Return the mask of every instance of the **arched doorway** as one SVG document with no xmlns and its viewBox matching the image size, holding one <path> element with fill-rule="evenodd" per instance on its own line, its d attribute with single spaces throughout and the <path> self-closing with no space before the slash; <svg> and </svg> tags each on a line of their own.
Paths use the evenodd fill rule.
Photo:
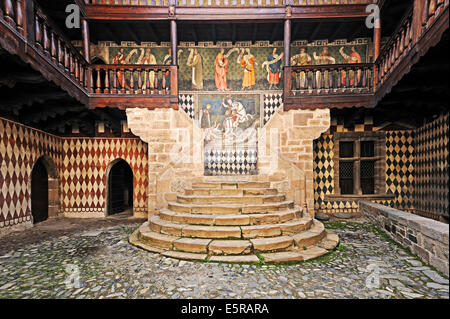
<svg viewBox="0 0 450 319">
<path fill-rule="evenodd" d="M 111 164 L 108 176 L 108 183 L 107 187 L 108 191 L 107 198 L 107 215 L 112 215 L 127 211 L 132 213 L 133 205 L 133 173 L 131 168 L 127 162 L 122 159 L 118 159 Z"/>
<path fill-rule="evenodd" d="M 48 178 L 49 178 L 47 170 L 45 166 L 42 158 L 40 158 L 35 164 L 32 171 L 31 178 L 31 210 L 34 224 L 44 221 L 48 218 L 49 214 L 48 209 L 49 204 L 48 201 Z"/>
</svg>

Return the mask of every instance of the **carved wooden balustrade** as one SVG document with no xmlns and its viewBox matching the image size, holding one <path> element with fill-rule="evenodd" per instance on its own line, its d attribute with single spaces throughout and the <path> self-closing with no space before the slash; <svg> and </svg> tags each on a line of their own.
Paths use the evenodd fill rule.
<svg viewBox="0 0 450 319">
<path fill-rule="evenodd" d="M 306 6 L 333 5 L 364 4 L 376 3 L 376 0 L 171 0 L 146 0 L 86 0 L 87 4 L 118 5 L 149 6 L 167 6 L 171 3 L 179 7 L 231 7 L 229 6 L 238 7 L 272 7 L 289 5 L 296 6 Z"/>
<path fill-rule="evenodd" d="M 176 83 L 177 79 L 174 75 L 176 67 L 168 65 L 92 65 L 92 80 L 89 89 L 89 93 L 120 94 L 143 95 L 178 95 Z"/>
<path fill-rule="evenodd" d="M 88 91 L 90 96 L 90 107 L 118 106 L 122 108 L 126 106 L 145 107 L 149 104 L 155 104 L 151 107 L 168 107 L 177 108 L 178 88 L 177 66 L 165 65 L 92 65 Z"/>
<path fill-rule="evenodd" d="M 439 16 L 439 15 L 443 13 L 444 9 L 449 6 L 449 1 L 447 0 L 425 0 L 423 6 L 421 24 L 422 22 L 421 34 L 423 34 L 426 30 L 430 28 L 433 23 Z"/>
<path fill-rule="evenodd" d="M 0 7 L 0 18 L 4 19 L 7 23 L 15 29 L 23 36 L 25 36 L 26 25 L 25 20 L 25 0 L 1 0 Z"/>
<path fill-rule="evenodd" d="M 297 66 L 290 68 L 292 77 L 291 84 L 292 94 L 287 94 L 292 95 L 340 94 L 355 93 L 370 93 L 372 90 L 372 84 L 373 64 L 357 63 L 359 64 L 341 64 Z"/>
<path fill-rule="evenodd" d="M 378 87 L 382 85 L 389 77 L 398 64 L 409 52 L 414 45 L 413 36 L 413 25 L 412 21 L 413 17 L 413 12 L 411 9 L 405 16 L 394 34 L 384 46 L 375 64 L 376 71 L 375 86 Z"/>
<path fill-rule="evenodd" d="M 47 58 L 53 65 L 55 67 L 84 89 L 87 89 L 88 85 L 89 71 L 89 64 L 81 54 L 71 43 L 71 42 L 49 17 L 35 3 L 34 24 L 34 47 Z"/>
</svg>

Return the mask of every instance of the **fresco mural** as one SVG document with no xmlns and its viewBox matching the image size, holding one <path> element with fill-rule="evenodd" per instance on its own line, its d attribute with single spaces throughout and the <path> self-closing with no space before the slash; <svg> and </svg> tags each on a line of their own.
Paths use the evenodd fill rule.
<svg viewBox="0 0 450 319">
<path fill-rule="evenodd" d="M 258 42 L 254 44 L 247 42 L 238 42 L 233 44 L 228 42 L 222 42 L 215 44 L 207 42 L 193 43 L 179 43 L 178 51 L 179 79 L 179 87 L 180 91 L 198 92 L 203 91 L 228 92 L 282 90 L 283 84 L 283 47 L 281 42 Z M 329 43 L 325 40 L 309 43 L 305 41 L 297 41 L 292 43 L 290 60 L 292 65 L 310 65 L 356 63 L 369 62 L 369 39 L 358 39 L 349 43 L 344 40 Z M 109 42 L 102 42 L 92 48 L 92 55 L 99 58 L 108 64 L 170 64 L 172 60 L 170 49 L 170 43 L 143 43 L 139 46 L 132 42 L 124 42 L 119 45 Z M 304 83 L 304 78 L 299 80 Z"/>
<path fill-rule="evenodd" d="M 205 175 L 244 175 L 257 173 L 257 128 L 260 127 L 260 117 L 261 111 L 260 98 L 259 94 L 202 94 L 198 96 L 198 113 L 196 117 L 197 124 L 201 127 L 204 135 L 205 169 Z"/>
<path fill-rule="evenodd" d="M 205 175 L 213 176 L 222 175 L 248 175 L 257 174 L 257 130 L 270 120 L 270 116 L 282 105 L 283 73 L 284 62 L 283 43 L 263 41 L 254 43 L 248 42 L 221 42 L 217 43 L 205 42 L 193 43 L 183 42 L 179 44 L 177 53 L 179 70 L 178 75 L 180 97 L 180 108 L 202 129 L 204 136 L 204 163 Z M 341 39 L 330 43 L 324 39 L 312 42 L 298 41 L 292 43 L 290 61 L 293 66 L 370 62 L 370 39 L 357 39 L 351 43 Z M 101 42 L 96 46 L 92 46 L 91 55 L 108 64 L 160 64 L 169 65 L 172 61 L 170 43 L 142 43 L 138 45 L 132 42 L 123 42 L 119 45 L 111 42 Z M 301 88 L 305 88 L 305 73 L 292 74 Z M 314 75 L 320 82 L 323 75 L 328 82 L 328 72 L 318 72 Z M 118 71 L 119 81 L 125 76 L 126 88 L 129 88 L 129 75 L 123 75 Z M 149 79 L 151 87 L 156 74 L 151 73 Z M 351 74 L 350 84 L 353 85 L 354 74 Z M 342 72 L 342 82 L 347 78 Z M 362 74 L 357 74 L 358 82 Z"/>
</svg>

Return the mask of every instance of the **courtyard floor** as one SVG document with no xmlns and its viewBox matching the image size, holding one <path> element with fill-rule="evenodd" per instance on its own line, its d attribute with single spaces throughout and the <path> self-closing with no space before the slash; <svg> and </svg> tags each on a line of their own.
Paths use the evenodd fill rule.
<svg viewBox="0 0 450 319">
<path fill-rule="evenodd" d="M 44 222 L 29 230 L 8 235 L 0 240 L 0 298 L 211 298 L 444 298 L 449 299 L 449 281 L 395 244 L 364 220 L 325 222 L 326 227 L 333 229 L 339 234 L 341 242 L 336 251 L 319 259 L 295 265 L 264 265 L 218 264 L 180 261 L 163 257 L 137 248 L 128 244 L 127 237 L 144 221 L 121 215 L 110 218 L 97 220 L 59 218 Z"/>
</svg>

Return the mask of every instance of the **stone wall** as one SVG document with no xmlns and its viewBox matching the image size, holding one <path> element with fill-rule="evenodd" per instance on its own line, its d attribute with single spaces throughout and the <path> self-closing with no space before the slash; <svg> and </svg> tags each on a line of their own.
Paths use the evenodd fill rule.
<svg viewBox="0 0 450 319">
<path fill-rule="evenodd" d="M 204 167 L 203 138 L 202 131 L 183 110 L 161 109 L 151 110 L 136 108 L 127 110 L 128 126 L 132 132 L 148 144 L 149 160 L 148 185 L 149 215 L 153 214 L 159 209 L 166 207 L 168 202 L 176 199 L 176 195 L 194 182 L 209 181 L 270 181 L 272 186 L 287 194 L 287 198 L 302 206 L 306 203 L 311 210 L 314 204 L 313 179 L 313 140 L 319 137 L 321 133 L 327 130 L 330 124 L 330 114 L 328 109 L 316 110 L 299 110 L 284 112 L 280 107 L 273 115 L 264 128 L 258 130 L 258 175 L 224 176 L 204 176 Z"/>
<path fill-rule="evenodd" d="M 431 265 L 448 276 L 449 274 L 449 225 L 444 223 L 408 213 L 375 203 L 367 202 L 360 202 L 359 204 L 361 213 L 373 223 L 377 227 L 385 232 L 394 240 L 422 259 L 426 263 Z"/>
</svg>

